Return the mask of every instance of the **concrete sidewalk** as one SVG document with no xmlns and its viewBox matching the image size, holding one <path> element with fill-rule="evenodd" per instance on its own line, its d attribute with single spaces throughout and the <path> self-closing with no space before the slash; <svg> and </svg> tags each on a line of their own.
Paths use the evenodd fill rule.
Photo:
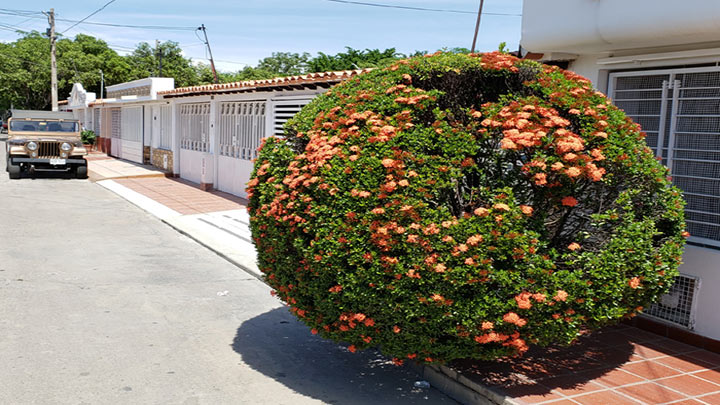
<svg viewBox="0 0 720 405">
<path fill-rule="evenodd" d="M 471 404 L 691 404 L 720 405 L 720 355 L 629 326 L 621 325 L 585 336 L 569 347 L 535 348 L 521 359 L 502 359 L 491 362 L 469 361 L 438 367 L 418 367 L 417 371 L 436 388 L 462 403 Z M 256 254 L 249 230 L 249 219 L 246 209 L 247 201 L 227 193 L 201 191 L 197 185 L 183 180 L 162 177 L 132 176 L 139 172 L 136 167 L 113 163 L 123 176 L 97 182 L 102 186 L 116 193 L 261 280 L 263 276 L 256 265 Z"/>
<path fill-rule="evenodd" d="M 96 152 L 91 152 L 86 158 L 88 162 L 88 172 L 90 180 L 95 182 L 108 179 L 140 178 L 153 177 L 166 177 L 168 173 L 149 165 L 144 165 L 110 157 L 102 153 Z"/>
</svg>

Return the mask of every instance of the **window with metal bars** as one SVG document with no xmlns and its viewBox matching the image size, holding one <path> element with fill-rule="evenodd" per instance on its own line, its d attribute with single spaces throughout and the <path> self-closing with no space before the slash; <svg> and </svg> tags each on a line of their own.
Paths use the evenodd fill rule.
<svg viewBox="0 0 720 405">
<path fill-rule="evenodd" d="M 193 103 L 189 104 L 181 104 L 179 107 L 179 124 L 181 147 L 183 149 L 202 152 L 208 152 L 209 148 L 209 132 L 210 110 L 210 103 Z"/>
<path fill-rule="evenodd" d="M 690 241 L 720 247 L 720 67 L 676 69 L 648 72 L 633 72 L 611 73 L 610 78 L 610 94 L 615 104 L 626 112 L 635 122 L 639 123 L 647 134 L 647 142 L 664 164 L 669 167 L 675 185 L 683 190 L 686 202 L 686 221 L 691 237 Z"/>
<path fill-rule="evenodd" d="M 219 104 L 219 119 L 218 126 L 219 148 L 220 155 L 246 160 L 251 160 L 257 157 L 257 153 L 261 140 L 265 135 L 266 117 L 265 113 L 266 105 L 265 101 L 245 101 L 243 102 L 227 102 Z"/>
</svg>

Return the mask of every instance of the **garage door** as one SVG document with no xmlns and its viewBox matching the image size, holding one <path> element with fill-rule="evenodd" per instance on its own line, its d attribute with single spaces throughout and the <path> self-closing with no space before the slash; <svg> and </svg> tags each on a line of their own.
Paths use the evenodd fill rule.
<svg viewBox="0 0 720 405">
<path fill-rule="evenodd" d="M 128 160 L 139 163 L 143 163 L 143 106 L 137 107 L 123 107 L 121 121 L 121 140 L 119 157 Z"/>
</svg>

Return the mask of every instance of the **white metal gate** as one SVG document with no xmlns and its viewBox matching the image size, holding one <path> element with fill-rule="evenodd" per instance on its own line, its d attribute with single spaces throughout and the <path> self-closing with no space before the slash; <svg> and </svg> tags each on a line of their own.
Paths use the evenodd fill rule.
<svg viewBox="0 0 720 405">
<path fill-rule="evenodd" d="M 180 136 L 180 174 L 182 178 L 198 183 L 202 183 L 202 174 L 205 169 L 202 164 L 207 164 L 203 159 L 203 154 L 209 152 L 210 107 L 210 103 L 191 103 L 179 105 L 179 120 L 178 125 Z"/>
<path fill-rule="evenodd" d="M 120 157 L 120 153 L 122 141 L 121 136 L 121 117 L 122 113 L 120 108 L 114 108 L 110 110 L 110 122 L 111 144 L 111 155 L 116 157 Z"/>
<path fill-rule="evenodd" d="M 123 107 L 121 117 L 121 137 L 120 152 L 119 157 L 128 160 L 139 163 L 143 163 L 143 129 L 144 125 L 143 116 L 143 106 L 136 107 Z"/>
<path fill-rule="evenodd" d="M 266 101 L 244 101 L 242 102 L 224 102 L 219 104 L 217 132 L 218 142 L 218 166 L 216 187 L 220 190 L 244 197 L 246 197 L 245 184 L 249 181 L 253 166 L 252 159 L 257 158 L 257 150 L 262 139 L 265 135 L 266 115 Z"/>
<path fill-rule="evenodd" d="M 670 169 L 674 184 L 683 190 L 687 202 L 686 219 L 692 241 L 720 247 L 720 67 L 611 73 L 609 93 L 617 106 L 623 109 L 635 122 L 639 123 L 647 134 L 647 143 Z"/>
</svg>

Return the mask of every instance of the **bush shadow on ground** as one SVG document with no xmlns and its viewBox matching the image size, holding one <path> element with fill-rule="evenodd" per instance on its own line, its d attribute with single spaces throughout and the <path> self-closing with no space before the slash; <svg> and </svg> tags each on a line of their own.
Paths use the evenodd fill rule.
<svg viewBox="0 0 720 405">
<path fill-rule="evenodd" d="M 643 348 L 641 342 L 655 341 L 663 338 L 657 335 L 622 325 L 606 328 L 579 338 L 570 346 L 553 346 L 545 348 L 532 347 L 522 358 L 499 359 L 495 361 L 473 361 L 469 360 L 457 361 L 449 366 L 474 382 L 490 388 L 497 393 L 511 397 L 533 397 L 539 401 L 545 396 L 550 396 L 552 391 L 575 390 L 579 392 L 587 385 L 596 380 L 602 381 L 607 374 L 628 362 L 645 360 L 637 355 Z"/>
<path fill-rule="evenodd" d="M 421 378 L 410 366 L 397 367 L 375 350 L 368 350 L 354 354 L 349 352 L 346 347 L 311 334 L 309 328 L 298 321 L 284 308 L 278 308 L 244 322 L 238 329 L 231 348 L 240 355 L 245 364 L 297 392 L 329 404 L 456 404 L 452 400 L 433 388 L 427 389 L 414 388 L 414 383 Z"/>
</svg>

